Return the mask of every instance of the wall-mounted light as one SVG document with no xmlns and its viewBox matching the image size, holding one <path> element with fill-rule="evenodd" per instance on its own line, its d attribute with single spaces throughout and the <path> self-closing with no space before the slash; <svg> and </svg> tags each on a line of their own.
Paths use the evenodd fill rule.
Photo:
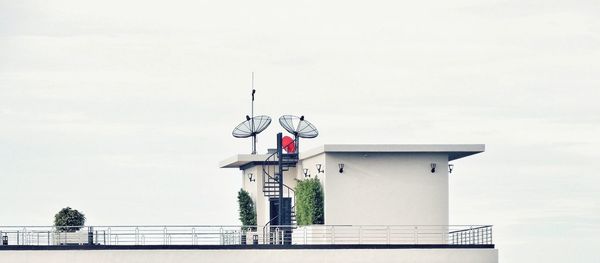
<svg viewBox="0 0 600 263">
<path fill-rule="evenodd" d="M 343 163 L 339 163 L 338 165 L 339 169 L 339 173 L 343 173 L 344 169 L 344 164 Z"/>
<path fill-rule="evenodd" d="M 304 170 L 303 168 L 304 177 L 307 178 L 305 177 L 310 177 L 309 169 L 305 168 Z"/>
<path fill-rule="evenodd" d="M 316 164 L 317 172 L 320 173 L 324 173 L 324 170 L 320 169 L 322 168 L 322 165 L 320 164 Z"/>
<path fill-rule="evenodd" d="M 451 173 L 452 173 L 454 166 L 453 164 L 448 164 L 448 172 Z"/>
<path fill-rule="evenodd" d="M 435 173 L 436 165 L 436 163 L 431 163 L 430 167 L 431 165 L 431 173 Z"/>
<path fill-rule="evenodd" d="M 254 178 L 253 179 L 253 174 L 252 173 L 248 173 L 247 175 L 250 182 L 253 182 L 257 180 Z"/>
</svg>

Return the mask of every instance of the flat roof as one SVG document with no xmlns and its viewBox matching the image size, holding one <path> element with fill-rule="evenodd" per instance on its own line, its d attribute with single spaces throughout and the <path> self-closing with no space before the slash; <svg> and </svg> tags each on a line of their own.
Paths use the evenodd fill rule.
<svg viewBox="0 0 600 263">
<path fill-rule="evenodd" d="M 326 144 L 299 154 L 300 160 L 312 157 L 324 153 L 444 153 L 448 154 L 448 160 L 451 161 L 479 153 L 485 152 L 485 144 Z M 270 154 L 238 154 L 224 160 L 219 163 L 220 168 L 238 168 L 253 163 L 263 163 Z"/>
<path fill-rule="evenodd" d="M 326 144 L 319 147 L 312 149 L 300 154 L 299 159 L 305 159 L 323 153 L 447 153 L 450 161 L 486 151 L 485 150 L 485 144 Z"/>
</svg>

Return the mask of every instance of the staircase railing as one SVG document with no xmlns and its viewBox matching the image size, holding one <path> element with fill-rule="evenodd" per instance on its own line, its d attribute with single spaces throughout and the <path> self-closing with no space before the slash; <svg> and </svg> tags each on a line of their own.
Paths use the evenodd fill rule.
<svg viewBox="0 0 600 263">
<path fill-rule="evenodd" d="M 279 186 L 279 180 L 284 180 L 283 173 L 277 177 L 279 160 L 277 151 L 268 156 L 262 166 L 263 191 L 263 195 L 267 197 L 278 198 L 279 196 L 279 189 L 274 187 L 275 185 Z M 292 224 L 294 223 L 296 201 L 294 189 L 283 183 L 284 191 L 282 197 L 287 197 L 291 198 L 292 206 L 291 204 Z M 272 238 L 271 233 L 271 227 L 268 226 L 273 224 L 271 223 L 279 217 L 275 216 L 268 221 L 263 227 L 263 242 L 272 241 L 270 240 L 266 240 Z M 288 171 L 288 168 L 293 164 L 285 162 L 283 171 Z M 286 161 L 285 157 L 281 156 L 283 162 Z M 295 165 L 296 161 L 292 159 Z M 289 145 L 285 145 L 284 148 Z"/>
<path fill-rule="evenodd" d="M 277 162 L 276 155 L 277 157 L 277 152 L 275 152 L 267 157 L 267 158 L 262 166 L 262 168 L 263 174 L 262 172 L 263 180 L 263 191 L 265 188 L 265 184 L 270 182 L 273 183 L 279 183 L 279 179 L 274 176 L 271 176 L 271 174 L 276 175 L 275 169 L 275 165 Z M 293 207 L 295 207 L 295 193 L 294 189 L 293 189 L 284 183 L 283 186 L 286 190 L 287 195 L 284 194 L 284 197 L 291 197 L 293 202 L 292 208 Z M 273 173 L 269 173 L 271 168 L 273 168 Z M 283 175 L 279 175 L 282 179 L 283 181 Z"/>
</svg>

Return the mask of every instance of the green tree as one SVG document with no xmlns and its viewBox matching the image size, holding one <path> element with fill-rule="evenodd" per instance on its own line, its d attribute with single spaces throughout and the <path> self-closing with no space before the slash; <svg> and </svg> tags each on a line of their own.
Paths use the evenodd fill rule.
<svg viewBox="0 0 600 263">
<path fill-rule="evenodd" d="M 69 207 L 67 207 L 60 210 L 54 217 L 54 225 L 58 231 L 63 232 L 75 232 L 82 228 L 84 224 L 86 219 L 84 214 L 80 212 Z"/>
<path fill-rule="evenodd" d="M 324 224 L 324 198 L 322 188 L 318 178 L 309 179 L 298 181 L 295 189 L 296 207 L 296 216 L 298 225 Z"/>
<path fill-rule="evenodd" d="M 250 196 L 248 192 L 241 188 L 238 194 L 239 214 L 239 218 L 241 222 L 244 226 L 255 226 L 257 221 L 256 211 L 254 203 Z"/>
</svg>

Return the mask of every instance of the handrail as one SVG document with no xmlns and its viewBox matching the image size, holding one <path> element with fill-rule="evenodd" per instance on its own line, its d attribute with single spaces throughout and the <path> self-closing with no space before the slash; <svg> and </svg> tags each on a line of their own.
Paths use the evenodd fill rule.
<svg viewBox="0 0 600 263">
<path fill-rule="evenodd" d="M 263 243 L 266 243 L 266 240 L 265 239 L 267 235 L 266 229 L 269 224 L 271 224 L 271 222 L 277 218 L 278 218 L 279 215 L 276 215 L 276 216 L 270 219 L 263 227 Z"/>
<path fill-rule="evenodd" d="M 262 163 L 263 177 L 263 186 L 266 181 L 264 177 L 266 174 L 267 178 L 268 178 L 278 182 L 278 179 L 270 175 L 270 174 L 267 167 L 266 169 L 264 168 L 269 166 L 271 165 L 263 164 Z M 295 190 L 290 187 L 284 183 L 283 185 L 287 190 L 292 192 L 294 195 L 295 197 Z M 276 155 L 278 153 L 276 152 L 274 153 L 273 153 L 266 158 L 265 163 L 268 163 L 270 159 Z M 280 176 L 283 177 L 283 175 Z"/>
<path fill-rule="evenodd" d="M 126 226 L 83 226 L 78 232 L 60 232 L 55 226 L 0 226 L 0 235 L 3 242 L 0 242 L 0 250 L 5 239 L 8 245 L 48 246 L 67 245 L 134 245 L 138 246 L 151 245 L 219 245 L 248 244 L 247 234 L 252 234 L 252 244 L 286 244 L 290 245 L 315 244 L 431 244 L 464 245 L 493 245 L 492 232 L 492 225 L 314 225 L 308 226 L 272 225 L 278 217 L 273 217 L 260 231 L 259 226 L 217 226 L 188 225 Z M 276 237 L 272 236 L 275 232 Z"/>
<path fill-rule="evenodd" d="M 465 231 L 481 229 L 486 228 L 492 227 L 494 225 L 483 225 L 481 226 L 476 227 L 472 228 L 459 230 L 454 231 L 450 231 L 449 234 L 461 232 Z"/>
</svg>

